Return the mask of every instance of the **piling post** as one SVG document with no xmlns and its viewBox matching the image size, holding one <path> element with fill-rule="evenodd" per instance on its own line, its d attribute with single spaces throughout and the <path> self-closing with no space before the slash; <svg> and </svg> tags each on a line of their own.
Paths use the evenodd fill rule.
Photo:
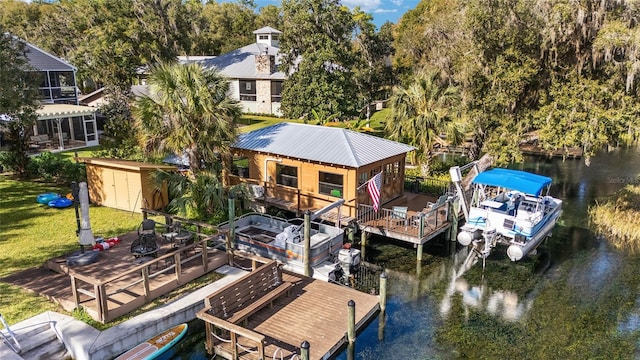
<svg viewBox="0 0 640 360">
<path fill-rule="evenodd" d="M 304 276 L 312 276 L 311 272 L 310 259 L 310 250 L 311 246 L 310 237 L 310 231 L 311 227 L 310 220 L 310 211 L 306 210 L 304 213 L 304 272 Z"/>
<path fill-rule="evenodd" d="M 356 339 L 355 322 L 355 305 L 356 305 L 354 300 L 349 300 L 348 305 L 348 329 L 347 333 L 348 343 L 350 344 L 354 343 Z"/>
<path fill-rule="evenodd" d="M 353 244 L 354 243 L 354 239 L 355 233 L 354 229 L 350 227 L 347 228 L 348 239 L 349 243 Z"/>
<path fill-rule="evenodd" d="M 379 300 L 380 310 L 384 313 L 386 308 L 387 292 L 387 276 L 386 272 L 382 272 L 380 276 Z"/>
<path fill-rule="evenodd" d="M 347 354 L 347 360 L 355 360 L 355 343 L 349 343 L 347 346 L 346 352 Z"/>
<path fill-rule="evenodd" d="M 302 342 L 301 346 L 300 344 L 301 352 L 301 360 L 309 360 L 310 358 L 310 343 L 306 340 Z"/>
<path fill-rule="evenodd" d="M 417 245 L 417 261 L 422 261 L 423 255 L 423 249 L 424 245 L 421 243 Z"/>
<path fill-rule="evenodd" d="M 229 259 L 229 265 L 233 267 L 233 249 L 235 245 L 235 200 L 233 194 L 230 194 L 228 198 L 228 204 L 229 230 L 226 243 L 228 259 Z"/>
<path fill-rule="evenodd" d="M 454 197 L 453 201 L 449 201 L 448 221 L 451 223 L 448 234 L 449 246 L 449 252 L 452 254 L 455 250 L 456 247 L 450 243 L 455 243 L 457 236 L 458 231 L 459 215 L 459 210 L 460 205 L 458 197 Z"/>
<path fill-rule="evenodd" d="M 361 257 L 364 262 L 366 259 L 366 254 L 367 236 L 367 232 L 363 230 L 362 229 L 361 238 Z"/>
</svg>

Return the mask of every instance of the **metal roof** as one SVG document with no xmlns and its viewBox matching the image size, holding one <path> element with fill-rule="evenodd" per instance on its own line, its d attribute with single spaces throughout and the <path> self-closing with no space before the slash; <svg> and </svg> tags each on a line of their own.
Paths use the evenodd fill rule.
<svg viewBox="0 0 640 360">
<path fill-rule="evenodd" d="M 253 34 L 282 34 L 282 32 L 276 29 L 269 26 L 264 26 L 266 27 L 263 27 L 254 31 L 253 30 Z"/>
<path fill-rule="evenodd" d="M 24 42 L 26 46 L 26 56 L 30 65 L 40 71 L 77 71 L 75 67 L 61 59 L 41 49 L 34 45 L 27 42 Z"/>
<path fill-rule="evenodd" d="M 256 74 L 255 55 L 266 54 L 275 56 L 276 70 L 280 64 L 279 48 L 260 43 L 253 43 L 213 58 L 203 59 L 184 59 L 183 62 L 188 63 L 193 62 L 201 64 L 204 68 L 215 68 L 223 75 L 229 78 L 248 79 L 263 79 L 284 80 L 286 77 L 284 73 L 280 71 L 276 71 L 271 74 Z"/>
<path fill-rule="evenodd" d="M 474 179 L 472 183 L 499 187 L 503 187 L 507 189 L 516 190 L 526 194 L 539 196 L 544 188 L 552 183 L 552 178 L 523 171 L 499 168 L 495 168 L 478 174 Z"/>
<path fill-rule="evenodd" d="M 267 153 L 275 155 L 350 167 L 357 168 L 415 150 L 412 146 L 366 134 L 340 128 L 284 122 L 240 135 L 234 146 L 235 148 Z"/>
</svg>

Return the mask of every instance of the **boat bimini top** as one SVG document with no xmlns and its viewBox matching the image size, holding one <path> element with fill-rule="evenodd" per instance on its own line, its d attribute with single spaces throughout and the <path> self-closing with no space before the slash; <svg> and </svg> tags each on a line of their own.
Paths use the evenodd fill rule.
<svg viewBox="0 0 640 360">
<path fill-rule="evenodd" d="M 548 177 L 517 170 L 495 168 L 483 172 L 477 175 L 472 182 L 474 184 L 486 185 L 504 188 L 521 192 L 528 195 L 539 196 L 541 195 L 543 189 L 551 184 L 552 179 Z"/>
</svg>

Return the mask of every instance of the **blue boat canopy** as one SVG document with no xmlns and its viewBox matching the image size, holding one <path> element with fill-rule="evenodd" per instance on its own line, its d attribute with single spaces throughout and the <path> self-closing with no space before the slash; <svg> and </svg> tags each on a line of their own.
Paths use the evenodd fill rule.
<svg viewBox="0 0 640 360">
<path fill-rule="evenodd" d="M 544 188 L 552 182 L 552 178 L 523 171 L 499 168 L 495 168 L 481 173 L 474 178 L 473 183 L 478 184 L 500 187 L 512 190 L 516 190 L 529 195 L 539 196 Z"/>
</svg>

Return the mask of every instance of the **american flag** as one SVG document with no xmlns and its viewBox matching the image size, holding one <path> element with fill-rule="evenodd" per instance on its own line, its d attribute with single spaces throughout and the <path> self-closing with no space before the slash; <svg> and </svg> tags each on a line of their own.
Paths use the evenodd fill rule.
<svg viewBox="0 0 640 360">
<path fill-rule="evenodd" d="M 367 189 L 373 203 L 374 211 L 378 212 L 380 200 L 380 196 L 382 181 L 382 173 L 377 173 L 374 177 L 370 179 L 367 185 Z"/>
</svg>

